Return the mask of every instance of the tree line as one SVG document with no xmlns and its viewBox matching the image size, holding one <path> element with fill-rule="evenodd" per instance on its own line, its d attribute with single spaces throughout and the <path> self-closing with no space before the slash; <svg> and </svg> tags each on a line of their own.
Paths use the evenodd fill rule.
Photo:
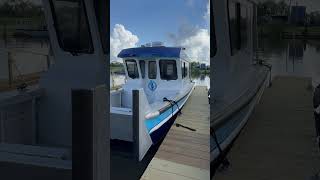
<svg viewBox="0 0 320 180">
<path fill-rule="evenodd" d="M 13 18 L 18 17 L 36 17 L 43 16 L 43 9 L 41 6 L 36 4 L 29 0 L 3 0 L 5 1 L 0 4 L 0 17 L 9 17 Z"/>
</svg>

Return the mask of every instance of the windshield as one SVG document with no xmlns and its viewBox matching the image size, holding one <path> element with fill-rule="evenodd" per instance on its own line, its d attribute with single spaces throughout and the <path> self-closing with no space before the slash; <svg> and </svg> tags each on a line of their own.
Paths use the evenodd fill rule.
<svg viewBox="0 0 320 180">
<path fill-rule="evenodd" d="M 108 5 L 106 0 L 94 0 L 95 10 L 97 20 L 98 24 L 98 29 L 99 29 L 102 46 L 104 53 L 106 54 L 108 53 L 110 48 L 109 47 L 110 44 L 107 41 L 107 36 L 110 32 L 109 31 L 110 18 L 108 16 L 109 12 Z"/>
<path fill-rule="evenodd" d="M 157 70 L 156 61 L 149 61 L 148 70 L 148 75 L 149 79 L 156 79 L 157 77 Z"/>
<path fill-rule="evenodd" d="M 211 45 L 210 50 L 210 56 L 213 57 L 216 55 L 217 51 L 216 37 L 214 16 L 212 3 L 210 3 L 210 19 L 211 23 L 210 32 L 211 35 L 210 40 L 211 38 L 210 45 Z"/>
<path fill-rule="evenodd" d="M 162 60 L 158 61 L 160 62 L 160 75 L 162 80 L 175 80 L 179 77 L 177 77 L 177 72 L 176 61 L 174 60 Z"/>
<path fill-rule="evenodd" d="M 50 0 L 51 4 L 55 27 L 61 49 L 65 51 L 70 52 L 73 54 L 78 53 L 93 53 L 93 47 L 89 27 L 87 17 L 83 0 Z"/>
<path fill-rule="evenodd" d="M 146 78 L 145 77 L 145 61 L 144 60 L 140 60 L 139 62 L 141 73 L 142 79 Z"/>
<path fill-rule="evenodd" d="M 126 64 L 128 75 L 130 78 L 134 79 L 139 78 L 139 74 L 137 64 L 135 60 L 126 60 Z"/>
</svg>

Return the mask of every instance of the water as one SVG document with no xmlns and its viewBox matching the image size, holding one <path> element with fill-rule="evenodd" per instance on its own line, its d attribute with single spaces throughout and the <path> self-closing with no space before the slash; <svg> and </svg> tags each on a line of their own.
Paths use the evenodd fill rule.
<svg viewBox="0 0 320 180">
<path fill-rule="evenodd" d="M 9 37 L 4 40 L 0 38 L 0 80 L 7 80 L 9 77 L 9 60 L 11 63 L 11 74 L 13 78 L 15 78 L 20 75 L 25 75 L 47 71 L 48 66 L 47 57 L 49 46 L 48 39 L 30 38 L 23 38 Z"/>
<path fill-rule="evenodd" d="M 111 89 L 113 87 L 118 87 L 124 84 L 126 79 L 125 80 L 125 75 L 121 75 L 117 74 L 115 75 L 111 75 L 110 80 L 110 85 Z"/>
<path fill-rule="evenodd" d="M 196 76 L 191 78 L 194 83 L 195 81 L 195 85 L 198 86 L 208 86 L 206 87 L 210 88 L 210 79 L 209 75 L 199 75 L 201 76 Z"/>
<path fill-rule="evenodd" d="M 210 88 L 210 77 L 207 75 L 199 75 L 201 76 L 196 76 L 191 78 L 194 83 L 195 81 L 195 85 L 198 86 L 208 86 L 206 87 Z M 111 89 L 113 87 L 117 87 L 123 85 L 125 82 L 125 75 L 111 75 L 110 80 L 110 85 Z"/>
<path fill-rule="evenodd" d="M 262 57 L 269 63 L 273 66 L 272 71 L 272 77 L 281 75 L 288 76 L 305 77 L 312 78 L 312 85 L 315 86 L 320 83 L 320 41 L 293 40 L 274 40 L 262 39 L 261 45 L 264 50 Z"/>
</svg>

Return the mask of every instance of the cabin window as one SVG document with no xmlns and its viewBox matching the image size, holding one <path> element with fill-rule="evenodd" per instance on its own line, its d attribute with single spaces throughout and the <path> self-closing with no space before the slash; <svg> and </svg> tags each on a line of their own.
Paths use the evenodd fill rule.
<svg viewBox="0 0 320 180">
<path fill-rule="evenodd" d="M 213 6 L 211 2 L 210 5 L 210 21 L 213 22 L 209 25 L 211 25 L 210 30 L 210 56 L 213 57 L 216 55 L 217 49 L 216 37 L 214 16 L 213 13 Z"/>
<path fill-rule="evenodd" d="M 161 79 L 166 80 L 176 80 L 177 78 L 177 74 L 176 61 L 174 60 L 162 60 L 158 61 L 160 62 L 160 73 Z"/>
<path fill-rule="evenodd" d="M 103 50 L 103 51 L 106 55 L 109 51 L 109 47 L 110 45 L 107 41 L 107 36 L 109 33 L 109 29 L 110 19 L 108 16 L 110 10 L 107 8 L 109 7 L 106 0 L 95 0 L 94 2 L 96 18 L 97 18 L 98 26 L 100 34 L 101 42 Z"/>
<path fill-rule="evenodd" d="M 189 71 L 188 73 L 189 65 L 187 62 L 183 62 L 181 65 L 181 67 L 182 79 L 186 77 L 188 77 Z"/>
<path fill-rule="evenodd" d="M 148 75 L 149 79 L 156 79 L 157 77 L 157 70 L 156 61 L 149 61 L 148 68 Z"/>
<path fill-rule="evenodd" d="M 246 48 L 248 45 L 248 10 L 246 6 L 241 6 L 241 25 L 240 29 L 241 37 L 240 43 L 241 41 L 241 48 Z"/>
<path fill-rule="evenodd" d="M 185 77 L 188 77 L 189 75 L 189 71 L 188 73 L 189 67 L 189 63 L 185 63 L 184 72 L 185 70 Z"/>
<path fill-rule="evenodd" d="M 126 60 L 126 64 L 127 68 L 128 76 L 133 79 L 139 78 L 139 74 L 137 64 L 135 60 Z"/>
<path fill-rule="evenodd" d="M 85 7 L 83 0 L 50 0 L 53 15 L 54 23 L 56 31 L 58 37 L 58 41 L 60 46 L 64 51 L 72 53 L 73 55 L 77 55 L 77 53 L 93 53 L 93 46 Z"/>
<path fill-rule="evenodd" d="M 182 79 L 185 78 L 185 71 L 184 70 L 185 62 L 181 62 L 181 71 Z"/>
<path fill-rule="evenodd" d="M 145 76 L 145 61 L 144 60 L 140 60 L 139 63 L 141 72 L 141 76 L 144 80 Z"/>
<path fill-rule="evenodd" d="M 241 8 L 240 3 L 230 2 L 229 0 L 229 21 L 230 35 L 231 51 L 233 56 L 237 51 L 239 51 L 241 47 L 241 30 L 240 32 L 241 26 Z"/>
</svg>

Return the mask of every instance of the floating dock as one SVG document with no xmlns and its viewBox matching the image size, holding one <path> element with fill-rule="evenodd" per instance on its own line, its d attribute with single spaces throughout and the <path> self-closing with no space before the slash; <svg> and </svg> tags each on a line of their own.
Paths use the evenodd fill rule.
<svg viewBox="0 0 320 180">
<path fill-rule="evenodd" d="M 312 92 L 311 79 L 306 78 L 286 77 L 275 77 L 271 88 L 266 89 L 264 94 L 248 122 L 231 149 L 227 157 L 231 164 L 228 169 L 221 171 L 217 170 L 214 180 L 264 179 L 310 179 L 320 171 L 320 153 L 315 140 L 315 133 L 312 100 Z"/>
<path fill-rule="evenodd" d="M 210 141 L 209 137 L 210 133 L 210 123 L 209 119 L 210 113 L 210 105 L 208 104 L 207 87 L 203 86 L 196 86 L 191 96 L 181 111 L 183 113 L 178 116 L 147 168 L 141 178 L 141 180 L 199 180 L 210 179 Z M 177 127 L 177 124 L 182 126 Z"/>
</svg>

